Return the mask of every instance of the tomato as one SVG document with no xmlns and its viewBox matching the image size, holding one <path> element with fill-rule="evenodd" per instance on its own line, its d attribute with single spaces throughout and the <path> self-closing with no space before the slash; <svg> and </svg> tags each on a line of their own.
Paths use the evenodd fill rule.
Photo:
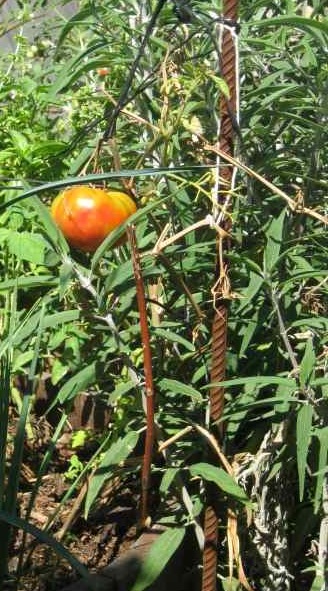
<svg viewBox="0 0 328 591">
<path fill-rule="evenodd" d="M 97 69 L 97 73 L 99 77 L 104 77 L 108 75 L 110 71 L 109 68 L 105 67 L 102 67 Z"/>
<path fill-rule="evenodd" d="M 115 190 L 106 190 L 82 185 L 69 188 L 60 193 L 54 200 L 51 206 L 51 214 L 54 220 L 61 230 L 70 245 L 86 252 L 94 252 L 110 232 L 127 220 L 136 210 L 136 205 L 128 194 Z"/>
</svg>

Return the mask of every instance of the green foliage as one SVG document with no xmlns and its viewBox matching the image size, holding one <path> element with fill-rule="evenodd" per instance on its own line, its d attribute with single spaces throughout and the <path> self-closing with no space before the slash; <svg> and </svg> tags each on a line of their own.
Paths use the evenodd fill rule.
<svg viewBox="0 0 328 591">
<path fill-rule="evenodd" d="M 157 437 L 168 441 L 162 465 L 153 468 L 161 474 L 160 493 L 164 506 L 174 497 L 178 510 L 169 516 L 174 523 L 153 546 L 134 591 L 149 586 L 183 541 L 186 526 L 193 526 L 198 541 L 204 494 L 202 481 L 215 483 L 223 508 L 233 507 L 240 524 L 241 555 L 249 558 L 244 569 L 254 589 L 280 588 L 269 568 L 286 571 L 295 588 L 314 589 L 321 585 L 322 560 L 314 554 L 312 540 L 319 541 L 325 517 L 323 498 L 327 476 L 327 244 L 324 223 L 304 212 L 303 205 L 322 215 L 327 215 L 327 26 L 323 4 L 315 1 L 306 13 L 296 2 L 270 3 L 261 0 L 241 3 L 240 60 L 240 159 L 296 201 L 294 209 L 252 175 L 239 171 L 229 206 L 230 242 L 225 254 L 230 276 L 228 344 L 223 421 L 225 426 L 224 449 L 234 473 L 204 453 L 204 432 L 208 427 L 208 395 L 211 385 L 211 327 L 215 309 L 211 289 L 215 282 L 217 234 L 210 225 L 193 226 L 216 212 L 217 159 L 204 145 L 217 142 L 219 102 L 228 92 L 220 74 L 215 15 L 220 13 L 221 2 L 189 2 L 195 17 L 187 24 L 178 21 L 170 2 L 166 2 L 141 52 L 142 43 L 157 2 L 108 0 L 104 2 L 80 2 L 80 11 L 57 28 L 46 22 L 33 45 L 20 33 L 15 54 L 0 57 L 0 99 L 4 124 L 0 130 L 0 290 L 1 324 L 0 478 L 1 540 L 8 549 L 12 526 L 24 527 L 15 514 L 24 441 L 39 377 L 47 370 L 56 392 L 50 408 L 62 412 L 38 474 L 24 526 L 27 530 L 34 498 L 77 395 L 85 391 L 111 410 L 111 428 L 100 435 L 98 450 L 85 461 L 76 452 L 67 471 L 72 483 L 61 504 L 73 496 L 87 477 L 90 481 L 84 508 L 86 517 L 95 509 L 103 485 L 118 474 L 123 480 L 140 473 L 138 458 L 145 422 L 143 357 L 130 246 L 112 247 L 125 228 L 113 232 L 92 256 L 71 250 L 49 215 L 48 207 L 56 192 L 69 184 L 93 183 L 125 188 L 130 181 L 139 207 L 134 217 L 147 295 L 156 398 Z M 7 475 L 6 452 L 10 400 L 19 416 Z M 229 581 L 224 544 L 220 546 L 218 576 L 223 588 L 239 588 L 236 577 Z M 27 379 L 28 389 L 21 401 L 13 384 L 17 376 Z M 243 504 L 254 511 L 253 525 L 245 528 Z M 5 577 L 7 555 L 5 551 L 0 563 L 0 577 Z M 279 555 L 276 535 L 287 550 L 284 559 Z M 165 240 L 181 232 L 177 240 L 165 245 Z M 259 525 L 269 533 L 264 543 Z"/>
<path fill-rule="evenodd" d="M 185 529 L 181 527 L 169 528 L 161 534 L 152 546 L 148 554 L 147 555 L 137 579 L 132 588 L 132 591 L 142 591 L 150 586 L 159 576 L 163 569 L 163 565 L 166 565 L 182 543 L 185 533 Z"/>
</svg>

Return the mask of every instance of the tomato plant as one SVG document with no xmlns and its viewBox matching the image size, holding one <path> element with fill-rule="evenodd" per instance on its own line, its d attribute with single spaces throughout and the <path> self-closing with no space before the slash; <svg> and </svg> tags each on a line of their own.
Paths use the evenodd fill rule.
<svg viewBox="0 0 328 591">
<path fill-rule="evenodd" d="M 51 214 L 70 245 L 86 252 L 94 252 L 110 232 L 127 220 L 136 210 L 136 205 L 128 194 L 115 190 L 108 190 L 86 186 L 75 186 L 65 190 L 56 197 L 51 206 Z"/>
</svg>

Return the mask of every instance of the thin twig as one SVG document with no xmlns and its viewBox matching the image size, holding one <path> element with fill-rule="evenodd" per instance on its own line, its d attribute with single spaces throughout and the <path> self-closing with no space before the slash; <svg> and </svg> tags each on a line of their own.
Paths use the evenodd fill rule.
<svg viewBox="0 0 328 591">
<path fill-rule="evenodd" d="M 194 426 L 187 426 L 174 435 L 172 436 L 168 439 L 160 443 L 160 444 L 158 448 L 158 452 L 161 453 L 166 449 L 172 444 L 179 440 L 187 434 L 194 430 Z"/>
<path fill-rule="evenodd" d="M 197 424 L 193 425 L 197 431 L 206 439 L 219 458 L 222 464 L 229 475 L 234 476 L 233 468 L 232 467 L 223 453 L 214 435 L 213 435 L 206 429 Z"/>
<path fill-rule="evenodd" d="M 210 214 L 203 219 L 185 228 L 171 237 L 164 240 L 162 234 L 155 245 L 152 251 L 152 254 L 157 255 L 161 251 L 178 240 L 183 237 L 190 232 L 195 230 L 201 227 L 208 226 L 213 227 L 218 233 L 221 238 L 231 237 L 230 235 L 218 225 L 216 225 L 213 218 Z M 166 235 L 169 226 L 167 224 L 164 229 L 165 235 Z"/>
<path fill-rule="evenodd" d="M 276 294 L 272 289 L 271 298 L 277 317 L 281 337 L 283 341 L 291 363 L 294 371 L 297 375 L 299 371 L 299 365 L 295 354 L 289 340 L 283 318 L 280 310 L 278 298 Z"/>
<path fill-rule="evenodd" d="M 310 208 L 306 207 L 290 197 L 283 191 L 266 179 L 261 175 L 250 168 L 218 147 L 208 144 L 203 136 L 198 136 L 205 142 L 204 149 L 215 153 L 220 156 L 224 160 L 237 167 L 256 179 L 270 189 L 271 191 L 285 200 L 292 211 L 306 214 L 318 220 L 327 225 L 328 223 L 328 217 L 321 214 Z"/>
<path fill-rule="evenodd" d="M 108 120 L 107 127 L 103 135 L 103 141 L 106 142 L 115 135 L 116 122 L 122 108 L 122 107 L 126 106 L 126 101 L 138 67 L 140 61 L 144 53 L 148 41 L 152 33 L 159 15 L 166 1 L 167 0 L 158 0 L 157 4 L 147 26 L 144 37 L 141 43 L 136 57 L 131 67 L 117 104 Z"/>
<path fill-rule="evenodd" d="M 140 325 L 143 350 L 143 358 L 145 378 L 146 408 L 146 420 L 147 424 L 143 462 L 142 466 L 141 483 L 140 527 L 142 528 L 146 526 L 149 515 L 149 507 L 148 494 L 150 486 L 150 479 L 155 433 L 155 398 L 152 367 L 152 356 L 150 344 L 150 336 L 147 316 L 146 301 L 144 285 L 141 269 L 140 258 L 136 237 L 135 227 L 131 225 L 127 227 L 127 232 L 132 252 L 132 261 L 136 285 L 136 291 L 138 307 L 140 318 Z"/>
</svg>

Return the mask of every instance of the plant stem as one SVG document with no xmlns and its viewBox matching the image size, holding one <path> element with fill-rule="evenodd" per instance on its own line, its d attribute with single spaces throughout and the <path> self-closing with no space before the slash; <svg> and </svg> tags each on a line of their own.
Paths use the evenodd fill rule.
<svg viewBox="0 0 328 591">
<path fill-rule="evenodd" d="M 128 226 L 127 232 L 132 251 L 132 260 L 135 279 L 137 300 L 140 318 L 140 325 L 143 350 L 143 356 L 145 379 L 145 403 L 146 419 L 147 425 L 141 479 L 140 527 L 142 528 L 146 525 L 149 511 L 149 506 L 148 493 L 150 486 L 150 477 L 155 435 L 155 399 L 152 366 L 152 356 L 150 344 L 150 336 L 147 318 L 146 302 L 144 284 L 141 270 L 140 257 L 137 245 L 136 235 L 134 226 Z"/>
</svg>

